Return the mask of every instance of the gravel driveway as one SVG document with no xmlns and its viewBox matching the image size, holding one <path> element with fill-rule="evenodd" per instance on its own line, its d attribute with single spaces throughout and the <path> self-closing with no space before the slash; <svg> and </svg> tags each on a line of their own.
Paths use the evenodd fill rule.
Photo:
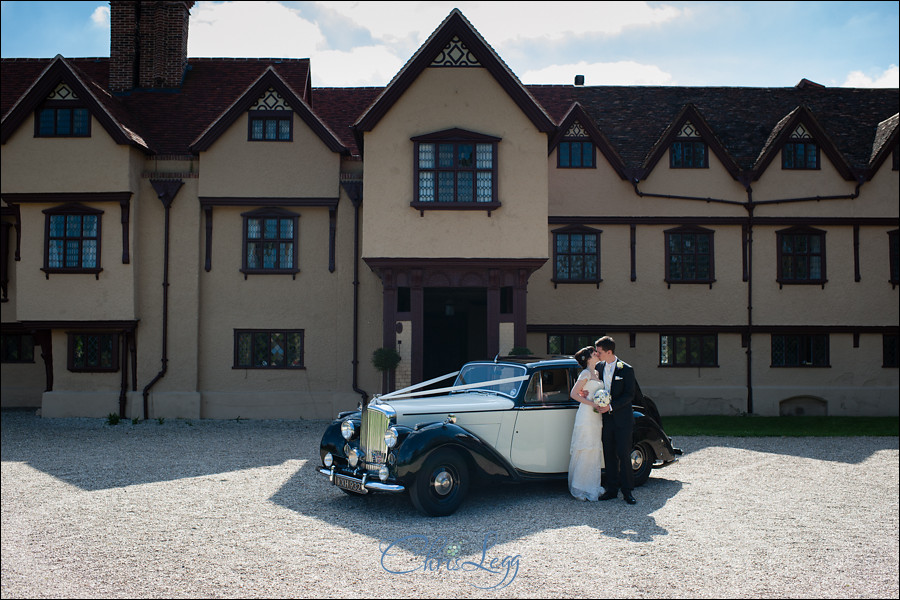
<svg viewBox="0 0 900 600">
<path fill-rule="evenodd" d="M 317 473 L 319 441 L 325 421 L 123 421 L 114 427 L 99 419 L 40 419 L 30 411 L 2 411 L 2 598 L 104 597 L 175 598 L 218 597 L 704 597 L 849 597 L 898 598 L 898 438 L 740 438 L 686 437 L 675 440 L 686 452 L 677 464 L 655 472 L 646 486 L 636 489 L 637 506 L 628 506 L 620 499 L 597 504 L 574 501 L 563 483 L 475 487 L 459 512 L 433 520 L 417 514 L 405 496 L 348 497 Z"/>
</svg>

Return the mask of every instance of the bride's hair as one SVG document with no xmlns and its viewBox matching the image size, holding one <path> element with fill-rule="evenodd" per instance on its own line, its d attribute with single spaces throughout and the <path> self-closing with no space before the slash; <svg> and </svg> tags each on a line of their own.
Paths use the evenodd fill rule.
<svg viewBox="0 0 900 600">
<path fill-rule="evenodd" d="M 587 369 L 587 360 L 591 357 L 595 350 L 594 346 L 589 346 L 583 348 L 576 353 L 574 357 L 578 363 L 583 369 Z"/>
</svg>

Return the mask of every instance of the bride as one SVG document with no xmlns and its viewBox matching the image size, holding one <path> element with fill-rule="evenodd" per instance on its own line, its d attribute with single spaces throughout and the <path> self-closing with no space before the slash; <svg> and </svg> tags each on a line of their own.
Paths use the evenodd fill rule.
<svg viewBox="0 0 900 600">
<path fill-rule="evenodd" d="M 603 465 L 602 430 L 602 415 L 596 411 L 596 407 L 591 399 L 591 394 L 586 398 L 581 396 L 582 390 L 594 391 L 602 386 L 595 369 L 600 357 L 594 347 L 585 347 L 573 355 L 582 369 L 569 396 L 580 403 L 576 414 L 570 449 L 571 456 L 568 473 L 568 484 L 571 495 L 581 500 L 596 501 L 604 491 L 601 485 L 601 469 Z"/>
</svg>

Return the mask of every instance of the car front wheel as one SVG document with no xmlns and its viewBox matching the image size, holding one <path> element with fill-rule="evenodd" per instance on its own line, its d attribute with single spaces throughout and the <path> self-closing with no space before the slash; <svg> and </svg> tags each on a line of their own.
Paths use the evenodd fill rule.
<svg viewBox="0 0 900 600">
<path fill-rule="evenodd" d="M 431 454 L 425 461 L 410 490 L 410 496 L 413 504 L 419 511 L 427 516 L 446 516 L 456 511 L 461 504 L 468 490 L 469 480 L 468 470 L 465 462 L 457 452 L 449 449 L 439 449 Z"/>
<path fill-rule="evenodd" d="M 646 442 L 639 442 L 632 448 L 631 459 L 635 488 L 644 485 L 649 479 L 653 464 L 655 460 L 655 455 L 650 445 Z"/>
</svg>

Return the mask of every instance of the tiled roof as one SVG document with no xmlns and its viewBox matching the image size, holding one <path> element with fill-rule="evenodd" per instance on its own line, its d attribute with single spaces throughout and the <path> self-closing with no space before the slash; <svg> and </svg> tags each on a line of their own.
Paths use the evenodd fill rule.
<svg viewBox="0 0 900 600">
<path fill-rule="evenodd" d="M 702 115 L 730 155 L 742 170 L 750 171 L 778 124 L 799 106 L 806 106 L 853 168 L 862 169 L 868 165 L 878 124 L 896 114 L 900 108 L 899 89 L 814 88 L 673 87 L 639 86 L 607 86 L 585 87 L 563 86 L 528 86 L 532 93 L 557 122 L 564 115 L 573 101 L 579 102 L 616 149 L 630 168 L 639 168 L 664 131 L 686 105 L 693 104 Z"/>
<path fill-rule="evenodd" d="M 555 123 L 559 124 L 577 101 L 622 159 L 627 170 L 638 173 L 663 134 L 688 104 L 694 106 L 740 169 L 750 172 L 779 124 L 799 107 L 806 107 L 853 170 L 865 171 L 876 152 L 896 131 L 900 96 L 897 89 L 828 88 L 811 86 L 786 88 L 613 86 L 527 85 L 527 89 Z M 354 155 L 359 155 L 352 127 L 386 88 L 311 88 L 309 59 L 236 59 L 232 58 L 192 59 L 180 90 L 135 91 L 124 95 L 108 94 L 109 58 L 66 59 L 68 63 L 123 129 L 143 141 L 157 154 L 190 155 L 190 144 L 218 118 L 270 67 L 286 82 Z M 1 107 L 4 118 L 53 59 L 2 59 Z"/>
</svg>

